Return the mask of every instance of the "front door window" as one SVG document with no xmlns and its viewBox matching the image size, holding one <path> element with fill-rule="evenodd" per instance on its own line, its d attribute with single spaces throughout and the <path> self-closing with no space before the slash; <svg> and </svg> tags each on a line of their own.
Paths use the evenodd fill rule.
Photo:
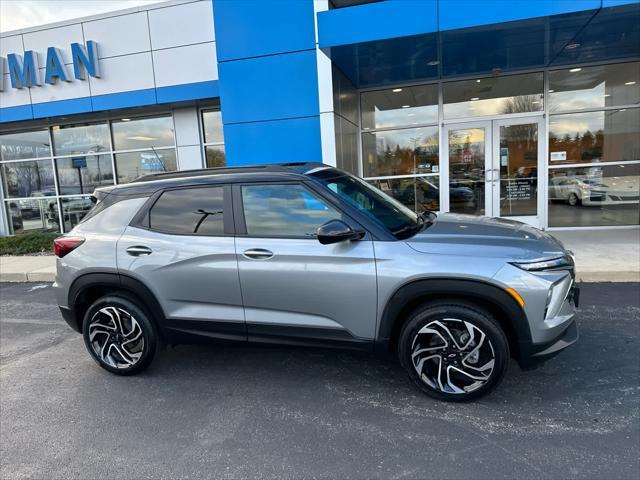
<svg viewBox="0 0 640 480">
<path fill-rule="evenodd" d="M 486 211 L 485 204 L 485 185 L 486 149 L 487 135 L 484 127 L 474 128 L 452 129 L 448 131 L 449 161 L 449 208 L 450 212 L 485 215 Z"/>
</svg>

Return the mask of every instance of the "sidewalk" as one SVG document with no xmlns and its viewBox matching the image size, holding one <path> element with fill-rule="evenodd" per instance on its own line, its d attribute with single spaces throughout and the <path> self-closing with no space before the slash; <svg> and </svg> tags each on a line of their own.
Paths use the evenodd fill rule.
<svg viewBox="0 0 640 480">
<path fill-rule="evenodd" d="M 563 242 L 566 247 L 575 253 L 577 266 L 577 280 L 584 282 L 599 282 L 603 281 L 618 282 L 640 282 L 640 229 L 621 229 L 619 230 L 566 231 L 550 232 L 556 237 Z M 0 282 L 53 282 L 55 277 L 55 256 L 5 256 L 0 258 Z"/>
</svg>

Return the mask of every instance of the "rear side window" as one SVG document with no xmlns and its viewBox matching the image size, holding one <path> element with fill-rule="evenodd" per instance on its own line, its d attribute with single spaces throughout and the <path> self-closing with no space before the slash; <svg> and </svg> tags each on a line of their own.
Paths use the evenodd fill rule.
<svg viewBox="0 0 640 480">
<path fill-rule="evenodd" d="M 189 188 L 166 191 L 162 193 L 149 212 L 149 225 L 151 230 L 171 234 L 179 234 L 220 235 L 224 234 L 223 210 L 224 200 L 224 187 Z"/>
<path fill-rule="evenodd" d="M 242 186 L 242 198 L 246 228 L 249 235 L 260 236 L 295 237 L 314 237 L 318 228 L 329 220 L 342 218 L 341 214 L 322 199 L 301 185 L 286 184 L 282 185 L 270 185 L 260 185 Z"/>
</svg>

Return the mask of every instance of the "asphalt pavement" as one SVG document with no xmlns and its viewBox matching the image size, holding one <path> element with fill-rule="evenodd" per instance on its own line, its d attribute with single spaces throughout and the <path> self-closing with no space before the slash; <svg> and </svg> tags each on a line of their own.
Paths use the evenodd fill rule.
<svg viewBox="0 0 640 480">
<path fill-rule="evenodd" d="M 367 354 L 317 349 L 247 346 L 180 346 L 163 350 L 147 373 L 134 377 L 117 377 L 97 367 L 85 351 L 81 337 L 66 326 L 56 309 L 51 289 L 47 284 L 0 284 L 0 479 L 33 478 L 52 479 L 99 478 L 407 478 L 548 478 L 639 479 L 640 458 L 640 284 L 583 284 L 579 320 L 581 338 L 578 343 L 535 371 L 521 371 L 514 363 L 498 390 L 476 403 L 448 404 L 429 399 L 412 386 L 397 363 L 381 360 Z"/>
</svg>

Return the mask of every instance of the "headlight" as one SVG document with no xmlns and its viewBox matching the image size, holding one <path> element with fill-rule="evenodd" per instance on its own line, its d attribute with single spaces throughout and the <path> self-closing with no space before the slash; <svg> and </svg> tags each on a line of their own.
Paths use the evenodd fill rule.
<svg viewBox="0 0 640 480">
<path fill-rule="evenodd" d="M 528 271 L 541 271 L 548 270 L 569 268 L 573 268 L 573 263 L 572 259 L 565 256 L 551 259 L 532 262 L 511 262 L 511 264 L 521 269 Z"/>
</svg>

